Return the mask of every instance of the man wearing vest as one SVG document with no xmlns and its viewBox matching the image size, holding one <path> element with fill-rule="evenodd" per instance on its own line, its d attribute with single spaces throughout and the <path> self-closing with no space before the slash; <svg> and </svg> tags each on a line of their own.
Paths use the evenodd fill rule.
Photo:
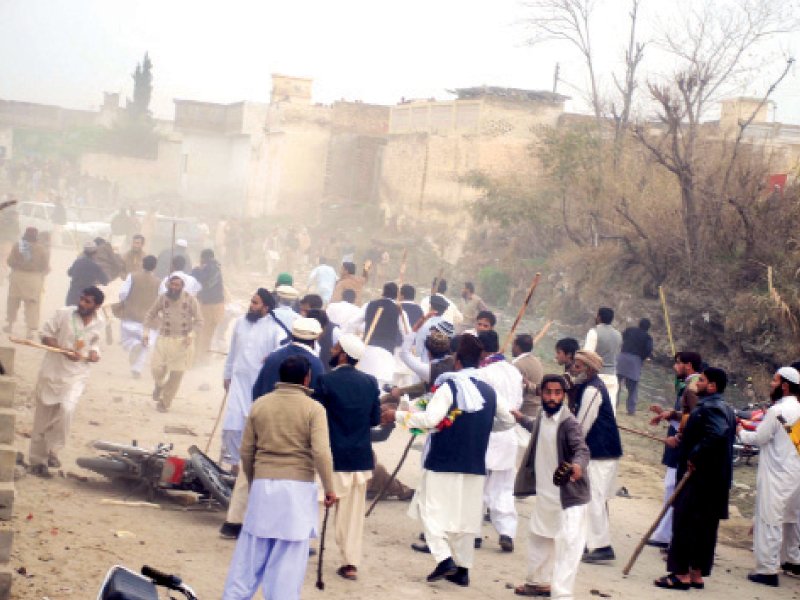
<svg viewBox="0 0 800 600">
<path fill-rule="evenodd" d="M 582 558 L 583 562 L 596 562 L 614 560 L 615 556 L 611 542 L 607 502 L 613 495 L 619 459 L 622 455 L 621 441 L 612 405 L 606 387 L 598 375 L 603 363 L 602 359 L 597 353 L 580 349 L 575 355 L 576 402 L 574 411 L 584 433 L 591 457 L 587 470 L 590 485 L 591 497 L 587 511 L 588 530 L 586 540 L 587 550 Z"/>
<path fill-rule="evenodd" d="M 469 570 L 473 565 L 474 539 L 480 535 L 482 515 L 482 498 L 486 472 L 485 459 L 491 431 L 511 429 L 515 424 L 514 418 L 502 404 L 498 404 L 493 389 L 475 377 L 482 350 L 476 337 L 464 335 L 460 339 L 455 361 L 456 372 L 438 377 L 436 391 L 424 409 L 416 412 L 389 409 L 384 412 L 382 420 L 386 424 L 394 421 L 409 428 L 417 428 L 430 432 L 423 460 L 423 471 L 419 487 L 409 510 L 409 515 L 422 521 L 426 541 L 438 566 L 426 577 L 430 583 L 445 578 L 460 586 L 469 586 Z"/>
<path fill-rule="evenodd" d="M 602 363 L 599 373 L 599 377 L 605 385 L 615 414 L 617 405 L 619 386 L 617 375 L 616 361 L 622 347 L 622 334 L 611 325 L 614 317 L 613 309 L 605 307 L 600 307 L 595 320 L 596 326 L 588 331 L 583 349 L 595 352 L 601 357 Z"/>
<path fill-rule="evenodd" d="M 129 355 L 129 363 L 132 376 L 138 380 L 149 356 L 148 350 L 142 343 L 144 328 L 144 323 L 147 312 L 153 305 L 158 297 L 159 279 L 155 276 L 154 271 L 157 265 L 157 260 L 155 256 L 150 255 L 143 258 L 142 263 L 142 270 L 130 272 L 120 288 L 119 296 L 120 302 L 112 307 L 112 311 L 120 320 L 120 344 Z M 155 342 L 157 332 L 150 331 L 151 341 Z"/>
<path fill-rule="evenodd" d="M 394 282 L 384 284 L 381 298 L 367 303 L 362 309 L 360 314 L 345 325 L 345 333 L 355 333 L 363 326 L 367 346 L 363 357 L 359 362 L 358 369 L 375 377 L 381 385 L 392 383 L 395 370 L 394 351 L 398 343 L 405 313 L 401 310 L 396 302 L 398 294 L 398 287 Z"/>
</svg>

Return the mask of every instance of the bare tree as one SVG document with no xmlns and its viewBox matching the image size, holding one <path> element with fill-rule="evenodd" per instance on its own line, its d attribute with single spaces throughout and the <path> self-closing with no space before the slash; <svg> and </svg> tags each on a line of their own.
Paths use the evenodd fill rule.
<svg viewBox="0 0 800 600">
<path fill-rule="evenodd" d="M 591 41 L 590 22 L 592 13 L 598 0 L 531 0 L 523 4 L 530 10 L 530 16 L 524 20 L 533 32 L 527 43 L 535 45 L 550 41 L 558 41 L 567 42 L 579 51 L 587 66 L 590 89 L 589 99 L 596 117 L 600 118 L 602 114 L 602 104 L 599 95 Z"/>
<path fill-rule="evenodd" d="M 727 92 L 746 74 L 752 74 L 755 66 L 748 56 L 761 50 L 763 43 L 776 34 L 796 28 L 796 21 L 787 18 L 784 4 L 770 0 L 708 0 L 699 8 L 693 8 L 684 16 L 682 26 L 664 34 L 663 45 L 679 62 L 676 74 L 666 83 L 649 83 L 648 88 L 656 107 L 660 130 L 654 136 L 647 126 L 641 124 L 634 128 L 634 135 L 659 164 L 670 171 L 678 181 L 681 197 L 681 216 L 685 233 L 686 257 L 693 262 L 702 258 L 700 243 L 702 224 L 700 209 L 701 203 L 698 179 L 701 168 L 698 147 L 702 119 L 711 105 Z"/>
<path fill-rule="evenodd" d="M 620 95 L 620 104 L 619 108 L 616 102 L 612 101 L 611 110 L 615 126 L 615 146 L 617 154 L 624 132 L 628 129 L 633 103 L 634 95 L 638 87 L 638 82 L 636 72 L 644 56 L 645 42 L 637 41 L 636 33 L 638 16 L 641 0 L 631 0 L 631 7 L 629 15 L 631 21 L 628 45 L 625 52 L 625 69 L 622 81 L 615 75 L 613 77 L 615 85 Z"/>
</svg>

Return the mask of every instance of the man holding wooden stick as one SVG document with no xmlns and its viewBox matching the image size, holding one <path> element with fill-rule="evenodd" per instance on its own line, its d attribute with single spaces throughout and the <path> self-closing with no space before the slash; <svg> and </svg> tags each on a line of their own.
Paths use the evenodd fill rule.
<svg viewBox="0 0 800 600">
<path fill-rule="evenodd" d="M 703 578 L 709 576 L 713 565 L 719 519 L 728 519 L 729 493 L 732 483 L 733 470 L 732 465 L 733 444 L 736 432 L 736 420 L 734 412 L 722 397 L 727 384 L 727 375 L 722 369 L 710 367 L 704 370 L 697 382 L 698 405 L 689 416 L 680 438 L 677 474 L 679 481 L 688 471 L 692 474 L 674 501 L 674 520 L 672 541 L 668 551 L 667 566 L 668 574 L 654 581 L 654 586 L 670 589 L 687 590 L 691 588 L 701 589 L 705 586 Z"/>
<path fill-rule="evenodd" d="M 359 370 L 374 376 L 381 386 L 392 383 L 395 371 L 395 363 L 394 352 L 401 334 L 405 312 L 400 309 L 396 301 L 398 294 L 398 285 L 393 282 L 388 282 L 383 286 L 382 297 L 366 304 L 358 315 L 347 323 L 344 327 L 344 333 L 356 333 L 363 327 L 365 331 L 364 340 L 366 347 L 363 358 L 359 362 Z"/>
<path fill-rule="evenodd" d="M 59 309 L 43 326 L 40 336 L 44 345 L 67 352 L 47 352 L 43 360 L 33 393 L 35 405 L 29 456 L 32 474 L 47 478 L 52 477 L 47 467 L 61 467 L 56 451 L 65 446 L 72 418 L 79 399 L 83 392 L 89 373 L 89 363 L 99 362 L 99 343 L 105 324 L 97 312 L 104 300 L 104 293 L 96 287 L 92 286 L 83 290 L 77 306 L 69 306 Z"/>
</svg>

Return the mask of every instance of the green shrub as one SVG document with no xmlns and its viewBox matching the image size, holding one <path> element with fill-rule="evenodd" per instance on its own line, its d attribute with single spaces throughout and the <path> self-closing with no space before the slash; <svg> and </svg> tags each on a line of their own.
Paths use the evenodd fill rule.
<svg viewBox="0 0 800 600">
<path fill-rule="evenodd" d="M 503 271 L 494 267 L 488 266 L 481 269 L 478 274 L 480 289 L 480 294 L 486 302 L 495 306 L 503 306 L 508 302 L 510 282 L 510 276 Z"/>
</svg>

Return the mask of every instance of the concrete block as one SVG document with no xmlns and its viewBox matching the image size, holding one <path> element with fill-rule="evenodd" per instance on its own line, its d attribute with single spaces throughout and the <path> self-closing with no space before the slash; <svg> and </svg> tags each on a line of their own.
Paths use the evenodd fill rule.
<svg viewBox="0 0 800 600">
<path fill-rule="evenodd" d="M 13 445 L 5 444 L 0 444 L 0 482 L 13 482 L 14 478 L 14 468 L 16 464 L 16 456 L 17 452 Z"/>
<path fill-rule="evenodd" d="M 13 538 L 13 532 L 10 528 L 5 530 L 0 530 L 0 563 L 9 563 L 12 548 Z"/>
<path fill-rule="evenodd" d="M 15 494 L 15 491 L 13 482 L 7 482 L 3 483 L 0 483 L 0 520 L 10 521 L 12 517 Z"/>
<path fill-rule="evenodd" d="M 0 349 L 0 364 L 2 364 L 6 376 L 11 376 L 15 374 L 14 365 L 15 367 L 15 348 L 11 347 L 3 346 Z"/>
<path fill-rule="evenodd" d="M 9 408 L 0 408 L 0 444 L 14 444 L 15 432 L 15 423 L 16 411 Z"/>
<path fill-rule="evenodd" d="M 10 567 L 5 566 L 0 568 L 0 600 L 8 600 L 11 598 L 12 572 Z"/>
<path fill-rule="evenodd" d="M 15 380 L 9 377 L 4 376 L 0 376 L 0 407 L 5 408 L 11 408 L 14 406 L 17 384 Z"/>
</svg>

